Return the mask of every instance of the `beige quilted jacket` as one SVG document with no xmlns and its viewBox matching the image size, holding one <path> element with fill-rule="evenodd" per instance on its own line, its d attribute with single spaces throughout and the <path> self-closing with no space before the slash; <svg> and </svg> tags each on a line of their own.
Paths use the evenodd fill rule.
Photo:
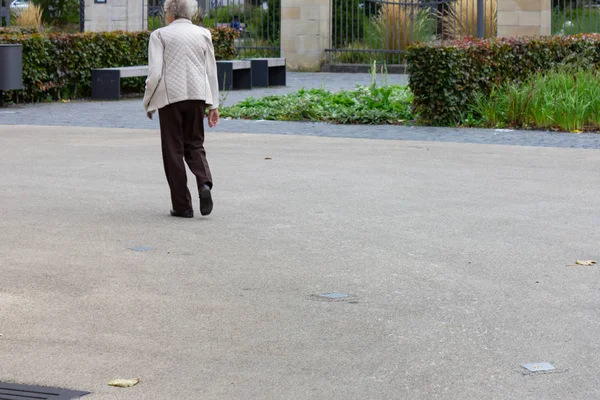
<svg viewBox="0 0 600 400">
<path fill-rule="evenodd" d="M 210 109 L 216 109 L 219 105 L 219 96 L 216 64 L 213 45 L 210 31 L 195 25 L 186 19 L 177 19 L 166 27 L 154 31 L 150 36 L 148 53 L 149 63 L 149 68 L 144 99 L 144 106 L 147 111 L 154 111 L 173 103 L 188 100 L 205 100 Z"/>
</svg>

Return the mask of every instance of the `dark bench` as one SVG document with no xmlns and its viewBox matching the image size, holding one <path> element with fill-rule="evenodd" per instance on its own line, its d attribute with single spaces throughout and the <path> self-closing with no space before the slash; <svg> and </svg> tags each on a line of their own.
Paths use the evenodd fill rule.
<svg viewBox="0 0 600 400">
<path fill-rule="evenodd" d="M 92 100 L 120 100 L 120 82 L 121 78 L 136 77 L 146 77 L 148 73 L 148 66 L 132 66 L 128 67 L 105 68 L 92 70 Z"/>
<path fill-rule="evenodd" d="M 255 87 L 282 86 L 286 86 L 286 58 L 253 58 L 248 60 L 250 60 L 252 69 L 252 85 Z"/>
<path fill-rule="evenodd" d="M 217 69 L 219 88 L 221 91 L 226 90 L 230 91 L 231 90 L 252 89 L 252 68 L 251 61 L 245 60 L 230 60 L 226 61 L 217 61 Z"/>
</svg>

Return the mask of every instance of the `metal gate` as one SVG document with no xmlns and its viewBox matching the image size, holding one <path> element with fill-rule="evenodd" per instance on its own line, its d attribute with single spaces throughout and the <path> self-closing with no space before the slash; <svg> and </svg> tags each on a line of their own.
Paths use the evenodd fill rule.
<svg viewBox="0 0 600 400">
<path fill-rule="evenodd" d="M 370 64 L 374 61 L 387 64 L 403 64 L 404 53 L 411 43 L 441 39 L 453 39 L 467 36 L 474 37 L 492 37 L 496 35 L 497 27 L 497 0 L 332 0 L 332 12 L 331 47 L 328 51 L 330 64 Z"/>
<path fill-rule="evenodd" d="M 280 53 L 280 20 L 281 0 L 198 0 L 198 11 L 193 22 L 205 27 L 228 27 L 238 31 L 239 36 L 235 43 L 240 58 L 265 57 L 278 57 Z M 165 19 L 163 8 L 164 0 L 148 0 L 148 28 L 152 30 L 165 25 Z"/>
<path fill-rule="evenodd" d="M 556 35 L 569 35 L 581 33 L 600 33 L 600 0 L 552 0 L 552 33 Z"/>
</svg>

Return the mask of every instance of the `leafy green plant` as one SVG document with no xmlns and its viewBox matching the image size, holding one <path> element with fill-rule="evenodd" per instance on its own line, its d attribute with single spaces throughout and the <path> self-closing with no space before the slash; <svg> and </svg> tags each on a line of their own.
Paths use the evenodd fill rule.
<svg viewBox="0 0 600 400">
<path fill-rule="evenodd" d="M 287 121 L 318 121 L 343 124 L 402 124 L 413 119 L 411 109 L 412 95 L 406 87 L 396 86 L 380 86 L 373 85 L 369 87 L 359 86 L 354 90 L 335 93 L 322 89 L 301 90 L 295 93 L 279 96 L 269 96 L 261 99 L 249 98 L 231 107 L 226 107 L 221 110 L 221 116 L 242 119 L 257 119 Z"/>
<path fill-rule="evenodd" d="M 240 35 L 235 29 L 227 28 L 211 28 L 212 38 L 213 43 L 217 59 L 222 60 L 226 60 L 233 59 L 237 56 L 237 51 L 235 45 L 235 39 Z"/>
<path fill-rule="evenodd" d="M 148 18 L 148 22 L 147 29 L 151 31 L 158 29 L 164 26 L 165 26 L 165 22 L 161 16 L 149 16 Z"/>
<path fill-rule="evenodd" d="M 478 95 L 489 95 L 494 87 L 499 87 L 505 84 L 523 82 L 536 73 L 550 70 L 558 65 L 575 63 L 579 66 L 589 69 L 597 68 L 600 63 L 600 35 L 593 34 L 565 37 L 513 38 L 501 38 L 490 40 L 463 39 L 459 41 L 424 43 L 415 44 L 408 49 L 406 57 L 410 76 L 409 85 L 414 95 L 414 108 L 422 123 L 438 125 L 453 125 L 461 122 L 461 117 L 473 104 Z"/>
</svg>

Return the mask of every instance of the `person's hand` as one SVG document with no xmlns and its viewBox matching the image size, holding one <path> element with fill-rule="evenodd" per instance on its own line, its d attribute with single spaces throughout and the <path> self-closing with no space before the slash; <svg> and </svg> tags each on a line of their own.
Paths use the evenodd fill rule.
<svg viewBox="0 0 600 400">
<path fill-rule="evenodd" d="M 219 118 L 220 120 L 218 109 L 212 109 L 208 111 L 208 123 L 210 128 L 216 127 L 219 122 Z"/>
<path fill-rule="evenodd" d="M 147 112 L 147 116 L 151 121 L 153 118 L 153 114 L 154 116 L 155 111 L 151 111 Z"/>
</svg>

